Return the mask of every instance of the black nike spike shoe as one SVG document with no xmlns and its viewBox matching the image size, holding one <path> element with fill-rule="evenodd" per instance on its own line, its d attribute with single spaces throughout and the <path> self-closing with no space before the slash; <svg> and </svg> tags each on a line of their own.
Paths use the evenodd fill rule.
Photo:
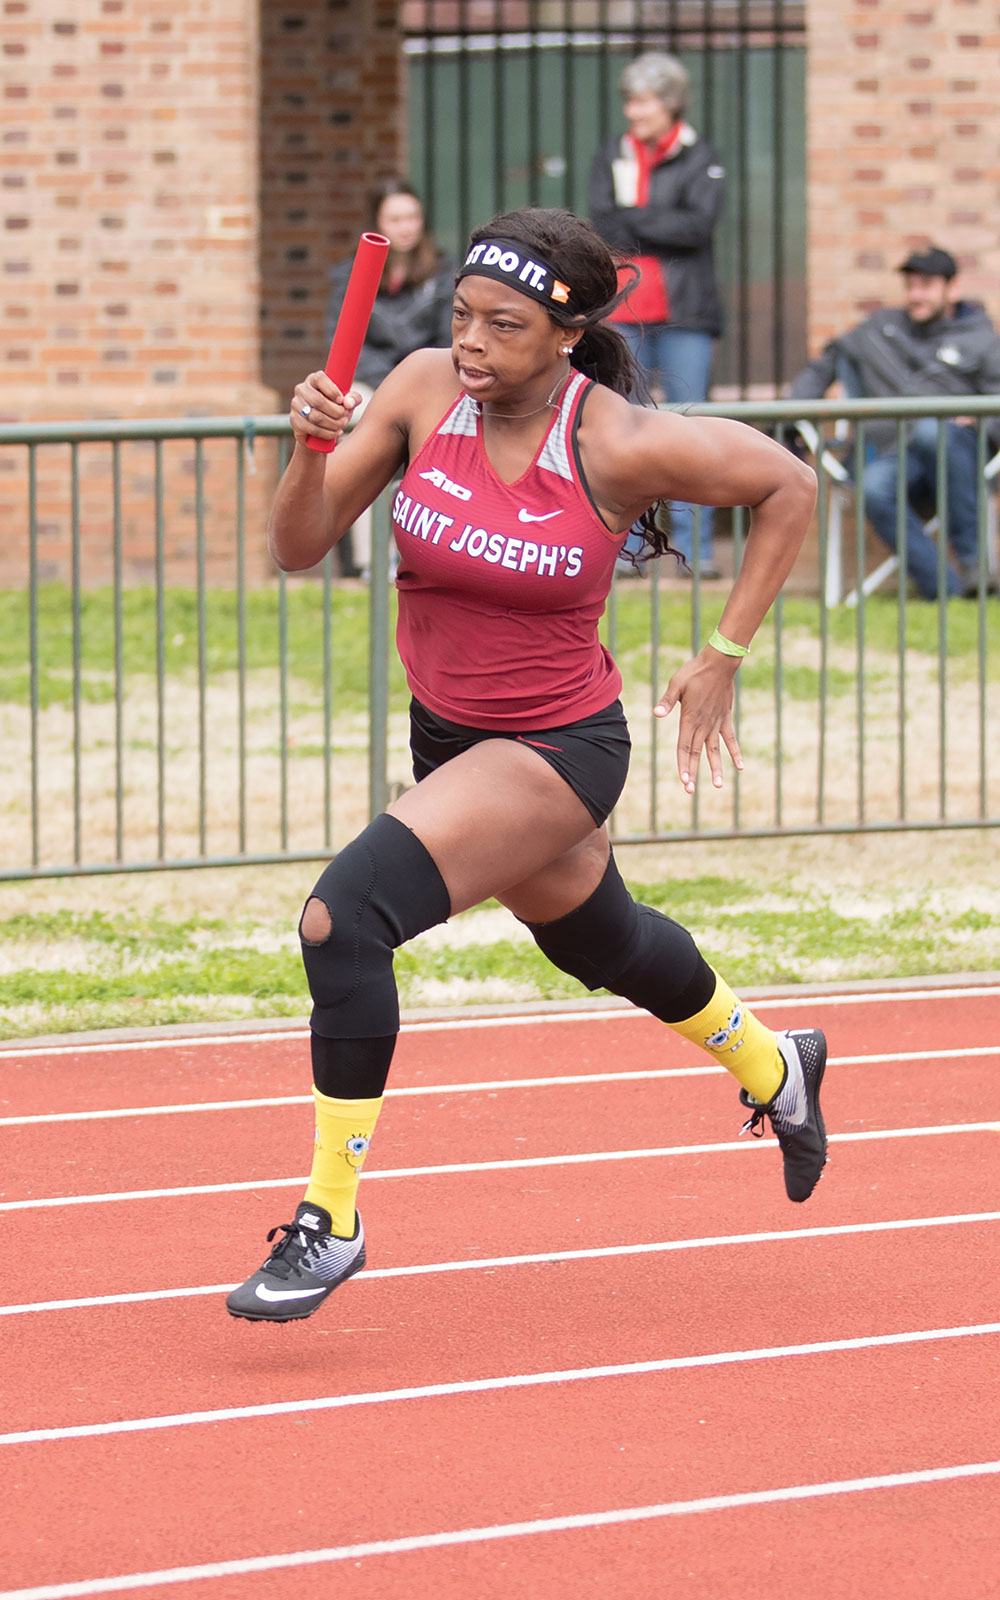
<svg viewBox="0 0 1000 1600">
<path fill-rule="evenodd" d="M 762 1104 L 754 1100 L 745 1089 L 740 1089 L 740 1101 L 753 1113 L 740 1131 L 762 1137 L 764 1117 L 769 1120 L 782 1150 L 786 1191 L 792 1201 L 801 1202 L 809 1198 L 821 1175 L 827 1158 L 827 1136 L 818 1096 L 828 1058 L 825 1035 L 819 1030 L 796 1029 L 777 1034 L 777 1045 L 786 1069 L 782 1084 L 770 1102 Z"/>
<path fill-rule="evenodd" d="M 226 1306 L 232 1316 L 249 1320 L 280 1322 L 310 1317 L 336 1287 L 361 1270 L 366 1262 L 364 1234 L 360 1216 L 357 1212 L 354 1233 L 349 1239 L 333 1234 L 330 1214 L 323 1208 L 304 1201 L 297 1208 L 294 1222 L 271 1229 L 267 1237 L 269 1242 L 280 1232 L 282 1236 L 263 1265 L 227 1297 Z"/>
</svg>

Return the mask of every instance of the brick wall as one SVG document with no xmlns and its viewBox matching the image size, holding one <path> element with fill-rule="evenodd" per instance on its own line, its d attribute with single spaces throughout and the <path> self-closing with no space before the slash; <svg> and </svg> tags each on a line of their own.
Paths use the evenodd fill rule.
<svg viewBox="0 0 1000 1600">
<path fill-rule="evenodd" d="M 376 179 L 405 169 L 405 116 L 402 110 L 403 69 L 398 0 L 270 0 L 262 7 L 261 100 L 261 371 L 285 404 L 296 382 L 326 359 L 323 318 L 328 267 L 352 253 L 366 221 L 366 196 Z"/>
<path fill-rule="evenodd" d="M 2 92 L 0 211 L 0 421 L 266 413 L 283 408 L 295 379 L 321 360 L 325 268 L 350 249 L 362 225 L 365 190 L 375 175 L 398 165 L 400 53 L 394 0 L 0 0 Z M 45 448 L 38 454 L 38 545 L 43 576 L 68 576 L 71 526 L 68 451 Z M 168 581 L 188 581 L 192 571 L 193 448 L 164 451 L 164 490 Z M 104 581 L 110 560 L 110 497 L 104 465 L 86 466 L 81 532 L 84 578 Z M 127 578 L 148 577 L 153 514 L 148 466 L 122 475 Z M 216 469 L 206 475 L 203 498 L 211 567 L 223 571 L 235 545 L 232 472 Z M 27 527 L 24 452 L 0 450 L 0 526 Z M 273 465 L 247 482 L 250 570 L 267 571 L 262 529 L 274 482 Z M 26 541 L 0 541 L 0 584 L 24 582 Z"/>
<path fill-rule="evenodd" d="M 7 420 L 249 413 L 283 408 L 295 380 L 324 358 L 323 309 L 328 264 L 350 252 L 364 223 L 364 196 L 374 177 L 405 164 L 398 0 L 0 0 L 2 93 L 0 204 L 0 418 Z M 894 268 L 909 245 L 933 237 L 959 255 L 965 292 L 980 296 L 1000 318 L 1000 247 L 993 222 L 1000 169 L 1000 14 L 992 0 L 879 0 L 835 5 L 809 0 L 808 37 L 810 349 L 899 290 Z M 67 574 L 70 528 L 64 452 L 40 462 L 39 513 L 46 575 Z M 166 522 L 181 529 L 168 576 L 190 575 L 191 449 L 166 469 Z M 126 576 L 148 572 L 148 470 L 127 474 L 123 514 L 132 549 Z M 228 473 L 219 470 L 204 485 L 211 560 L 222 568 L 232 548 L 234 516 Z M 0 527 L 26 527 L 23 462 L 0 452 Z M 85 570 L 107 569 L 109 516 L 96 487 L 87 497 Z M 270 468 L 249 482 L 248 518 L 261 571 L 262 523 L 274 478 Z M 25 548 L 8 537 L 0 543 L 0 583 L 24 581 Z"/>
<path fill-rule="evenodd" d="M 882 0 L 832 5 L 813 0 L 807 7 L 808 49 L 809 246 L 808 263 L 810 350 L 813 354 L 830 337 L 882 304 L 898 302 L 901 286 L 895 270 L 912 245 L 932 241 L 950 249 L 960 263 L 963 293 L 981 299 L 1000 320 L 1000 239 L 996 227 L 996 198 L 1000 181 L 1000 10 L 989 0 Z"/>
<path fill-rule="evenodd" d="M 258 349 L 257 43 L 255 6 L 243 0 L 3 0 L 3 275 L 5 336 L 0 354 L 0 405 L 6 417 L 76 417 L 257 409 L 271 401 L 260 382 Z"/>
</svg>

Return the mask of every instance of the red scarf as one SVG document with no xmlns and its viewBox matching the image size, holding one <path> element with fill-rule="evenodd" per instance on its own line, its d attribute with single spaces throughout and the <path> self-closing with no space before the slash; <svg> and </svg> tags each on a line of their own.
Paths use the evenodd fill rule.
<svg viewBox="0 0 1000 1600">
<path fill-rule="evenodd" d="M 640 275 L 626 302 L 616 309 L 609 320 L 633 323 L 653 324 L 668 322 L 670 313 L 668 294 L 661 263 L 657 257 L 640 255 L 632 259 Z M 652 149 L 631 134 L 626 135 L 638 166 L 636 206 L 645 206 L 648 202 L 650 179 L 653 168 L 668 158 L 680 139 L 683 125 L 679 120 L 660 138 Z M 628 268 L 619 268 L 619 288 L 630 281 L 633 275 Z"/>
</svg>

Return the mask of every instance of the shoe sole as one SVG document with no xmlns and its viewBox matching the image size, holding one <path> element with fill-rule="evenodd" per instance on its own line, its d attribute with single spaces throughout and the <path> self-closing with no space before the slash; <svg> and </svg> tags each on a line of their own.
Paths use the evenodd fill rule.
<svg viewBox="0 0 1000 1600">
<path fill-rule="evenodd" d="M 273 1312 L 234 1309 L 227 1301 L 226 1308 L 230 1316 L 238 1320 L 246 1320 L 255 1323 L 284 1323 L 296 1320 L 304 1320 L 318 1311 L 334 1291 L 350 1278 L 362 1270 L 366 1263 L 365 1250 L 363 1246 L 356 1258 L 338 1279 L 321 1298 L 307 1307 L 299 1308 L 300 1303 L 290 1304 L 286 1310 L 277 1306 Z"/>
</svg>

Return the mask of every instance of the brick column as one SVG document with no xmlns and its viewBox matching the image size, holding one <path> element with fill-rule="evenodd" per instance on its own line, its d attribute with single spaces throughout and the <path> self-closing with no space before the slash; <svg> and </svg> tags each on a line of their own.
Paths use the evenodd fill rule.
<svg viewBox="0 0 1000 1600">
<path fill-rule="evenodd" d="M 2 85 L 0 421 L 256 414 L 283 410 L 295 379 L 323 361 L 323 311 L 328 265 L 351 249 L 364 222 L 364 195 L 375 178 L 400 166 L 402 61 L 395 0 L 116 0 L 0 0 Z M 190 581 L 197 516 L 195 453 L 172 445 L 164 451 L 162 484 L 167 581 Z M 70 499 L 66 451 L 45 448 L 38 457 L 38 562 L 42 578 L 65 579 L 70 571 Z M 125 578 L 147 579 L 152 569 L 155 514 L 151 445 L 128 446 L 121 484 Z M 110 570 L 111 484 L 107 446 L 80 450 L 82 581 L 106 581 Z M 200 496 L 209 571 L 217 582 L 231 581 L 236 532 L 231 447 L 211 449 Z M 0 543 L 0 584 L 23 584 L 27 568 L 27 477 L 23 451 L 0 451 L 0 524 L 15 533 Z M 247 489 L 248 572 L 267 573 L 262 527 L 275 480 L 275 450 L 261 445 Z"/>
<path fill-rule="evenodd" d="M 325 359 L 323 324 L 329 266 L 351 254 L 366 223 L 366 196 L 378 178 L 405 171 L 404 78 L 398 0 L 270 0 L 262 9 L 261 72 L 261 176 L 262 372 L 285 402 L 296 382 Z"/>
<path fill-rule="evenodd" d="M 2 276 L 7 334 L 0 352 L 0 407 L 5 418 L 122 416 L 271 410 L 275 398 L 261 383 L 259 365 L 257 5 L 250 0 L 218 0 L 209 8 L 190 0 L 3 0 L 5 126 L 2 134 L 4 213 Z"/>
<path fill-rule="evenodd" d="M 1000 17 L 985 0 L 870 0 L 866 4 L 807 4 L 808 74 L 807 97 L 809 241 L 808 262 L 810 352 L 881 304 L 898 302 L 900 286 L 895 270 L 911 246 L 931 240 L 951 250 L 961 264 L 963 292 L 1000 315 L 1000 247 L 995 220 L 995 199 L 1000 178 Z"/>
</svg>

